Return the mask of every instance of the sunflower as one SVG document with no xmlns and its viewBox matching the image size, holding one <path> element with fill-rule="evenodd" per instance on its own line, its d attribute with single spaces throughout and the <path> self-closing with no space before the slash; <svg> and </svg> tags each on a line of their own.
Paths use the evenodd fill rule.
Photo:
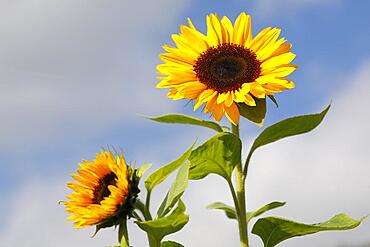
<svg viewBox="0 0 370 247">
<path fill-rule="evenodd" d="M 72 215 L 67 219 L 74 222 L 75 228 L 81 228 L 94 225 L 105 227 L 113 226 L 118 224 L 120 217 L 124 217 L 129 214 L 138 192 L 135 174 L 129 166 L 127 166 L 123 155 L 113 155 L 111 152 L 103 151 L 96 155 L 96 159 L 92 161 L 84 160 L 80 163 L 80 167 L 77 171 L 78 175 L 76 174 L 70 175 L 77 181 L 68 183 L 66 185 L 74 191 L 67 198 L 70 200 L 65 203 L 66 211 Z"/>
<path fill-rule="evenodd" d="M 245 13 L 240 13 L 233 26 L 229 18 L 225 16 L 220 19 L 216 14 L 211 14 L 206 18 L 207 24 L 207 34 L 205 35 L 197 30 L 188 18 L 188 26 L 181 25 L 181 33 L 172 35 L 176 47 L 166 45 L 162 47 L 166 52 L 159 56 L 164 63 L 157 66 L 160 81 L 156 88 L 167 88 L 171 89 L 167 96 L 175 100 L 184 99 L 195 100 L 194 111 L 204 104 L 204 113 L 211 113 L 215 121 L 220 121 L 224 114 L 234 125 L 238 124 L 240 116 L 238 105 L 243 104 L 250 106 L 256 106 L 256 99 L 264 99 L 267 95 L 271 95 L 294 87 L 294 83 L 286 77 L 298 68 L 291 63 L 296 56 L 291 51 L 292 45 L 286 43 L 286 39 L 279 37 L 281 30 L 277 28 L 266 28 L 253 38 L 251 27 L 251 17 Z"/>
</svg>

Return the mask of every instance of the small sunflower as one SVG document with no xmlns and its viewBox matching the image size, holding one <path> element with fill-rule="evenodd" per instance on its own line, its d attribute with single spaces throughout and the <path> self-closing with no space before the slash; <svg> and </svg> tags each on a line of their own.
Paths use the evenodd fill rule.
<svg viewBox="0 0 370 247">
<path fill-rule="evenodd" d="M 76 174 L 71 175 L 76 182 L 67 183 L 68 187 L 75 191 L 66 197 L 70 200 L 65 203 L 67 213 L 73 214 L 67 219 L 74 222 L 75 228 L 81 228 L 96 225 L 100 228 L 107 227 L 119 224 L 120 218 L 129 215 L 133 207 L 133 204 L 139 191 L 137 187 L 138 181 L 134 171 L 131 167 L 127 166 L 123 155 L 113 155 L 111 152 L 103 151 L 96 155 L 96 159 L 92 161 L 84 160 L 80 163 L 80 167 L 77 171 L 78 175 Z"/>
<path fill-rule="evenodd" d="M 180 34 L 171 35 L 177 47 L 163 46 L 166 53 L 161 54 L 160 57 L 164 63 L 157 66 L 161 81 L 157 84 L 157 88 L 169 88 L 168 97 L 176 100 L 185 98 L 195 101 L 194 110 L 205 104 L 204 112 L 211 113 L 215 121 L 220 121 L 224 114 L 234 124 L 238 124 L 240 116 L 238 104 L 245 104 L 249 106 L 256 106 L 256 99 L 262 99 L 269 95 L 293 88 L 295 83 L 285 77 L 295 71 L 297 67 L 291 63 L 296 56 L 291 51 L 292 45 L 287 43 L 284 38 L 279 38 L 281 29 L 268 27 L 253 38 L 251 27 L 251 17 L 245 13 L 241 13 L 233 25 L 226 15 L 220 19 L 216 14 L 211 14 L 206 18 L 207 24 L 207 35 L 203 34 L 196 29 L 189 18 L 188 26 L 182 25 Z"/>
</svg>

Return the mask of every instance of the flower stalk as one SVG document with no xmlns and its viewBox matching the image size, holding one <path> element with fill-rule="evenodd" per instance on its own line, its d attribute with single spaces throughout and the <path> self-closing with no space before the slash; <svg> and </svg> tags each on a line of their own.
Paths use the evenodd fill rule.
<svg viewBox="0 0 370 247">
<path fill-rule="evenodd" d="M 125 246 L 129 247 L 129 240 L 127 226 L 127 216 L 125 216 L 121 223 L 120 223 L 118 231 L 118 240 L 120 244 L 120 246 Z"/>
<path fill-rule="evenodd" d="M 240 246 L 243 247 L 247 247 L 249 246 L 248 239 L 248 232 L 246 214 L 246 200 L 245 183 L 246 173 L 244 176 L 243 172 L 242 161 L 240 160 L 236 166 L 235 168 L 236 186 L 236 201 L 234 196 L 233 196 L 235 207 L 237 213 L 240 239 Z M 240 136 L 239 131 L 239 125 L 237 125 L 231 124 L 232 128 L 232 133 L 239 137 Z"/>
</svg>

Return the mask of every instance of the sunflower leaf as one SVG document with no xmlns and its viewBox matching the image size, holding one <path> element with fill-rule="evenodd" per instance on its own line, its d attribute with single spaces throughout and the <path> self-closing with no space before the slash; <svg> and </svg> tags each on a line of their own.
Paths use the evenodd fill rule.
<svg viewBox="0 0 370 247">
<path fill-rule="evenodd" d="M 237 219 L 237 215 L 234 207 L 228 205 L 221 202 L 216 202 L 207 206 L 207 209 L 218 209 L 224 211 L 224 212 L 229 219 Z"/>
<path fill-rule="evenodd" d="M 223 177 L 228 180 L 230 180 L 232 172 L 235 166 L 241 159 L 241 142 L 239 138 L 233 134 L 229 133 L 222 133 L 214 136 L 197 148 L 192 152 L 189 158 L 190 164 L 189 179 L 197 180 L 205 177 L 210 174 L 217 174 Z"/>
<path fill-rule="evenodd" d="M 165 115 L 157 117 L 146 117 L 146 118 L 157 122 L 173 124 L 184 124 L 195 125 L 209 128 L 214 130 L 218 132 L 223 132 L 223 130 L 221 126 L 215 122 L 211 121 L 207 121 L 202 119 L 186 115 L 180 114 L 167 114 L 169 115 Z"/>
<path fill-rule="evenodd" d="M 247 163 L 248 163 L 252 155 L 256 149 L 260 147 L 287 137 L 302 134 L 309 132 L 317 127 L 322 121 L 325 116 L 329 110 L 331 105 L 330 105 L 320 113 L 315 114 L 298 116 L 286 119 L 279 122 L 266 128 L 255 140 L 251 148 L 247 157 Z"/>
<path fill-rule="evenodd" d="M 179 200 L 177 208 L 169 215 L 165 217 L 143 222 L 135 222 L 139 227 L 153 237 L 156 241 L 160 242 L 164 237 L 168 235 L 176 232 L 182 229 L 186 225 L 189 220 L 189 216 L 184 213 L 186 208 L 183 202 Z"/>
<path fill-rule="evenodd" d="M 266 212 L 267 211 L 280 207 L 284 206 L 287 203 L 285 202 L 280 202 L 276 201 L 265 205 L 257 210 L 252 212 L 248 212 L 247 215 L 247 222 L 248 222 L 253 218 L 258 216 Z"/>
<path fill-rule="evenodd" d="M 256 105 L 257 106 L 249 106 L 243 103 L 239 103 L 237 104 L 239 109 L 240 115 L 255 123 L 259 126 L 261 127 L 263 124 L 264 119 L 266 114 L 266 99 L 255 99 Z"/>
<path fill-rule="evenodd" d="M 154 172 L 150 175 L 148 177 L 145 181 L 145 185 L 146 189 L 150 192 L 157 185 L 161 183 L 172 173 L 186 161 L 190 157 L 194 144 L 195 146 L 195 141 L 192 145 L 181 157 L 174 161 L 160 168 Z"/>
<path fill-rule="evenodd" d="M 171 211 L 173 207 L 178 201 L 183 194 L 188 185 L 189 163 L 187 162 L 180 168 L 177 174 L 175 181 L 172 185 L 161 205 L 157 213 L 158 218 L 160 218 L 164 216 Z"/>
<path fill-rule="evenodd" d="M 166 241 L 161 243 L 161 247 L 185 247 L 181 244 L 173 241 Z"/>
<path fill-rule="evenodd" d="M 325 222 L 316 224 L 307 224 L 296 222 L 286 219 L 275 217 L 268 217 L 259 219 L 255 224 L 252 229 L 252 233 L 259 236 L 262 240 L 264 244 L 264 247 L 271 247 L 275 246 L 281 242 L 290 238 L 312 234 L 323 231 L 343 230 L 347 230 L 352 229 L 360 225 L 360 224 L 366 217 L 362 218 L 360 221 L 351 218 L 344 214 L 340 214 L 335 216 L 329 220 Z"/>
</svg>

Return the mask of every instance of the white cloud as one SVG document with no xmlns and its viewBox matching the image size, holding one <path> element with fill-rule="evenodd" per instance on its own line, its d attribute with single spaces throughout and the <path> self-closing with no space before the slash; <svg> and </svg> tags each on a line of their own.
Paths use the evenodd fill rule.
<svg viewBox="0 0 370 247">
<path fill-rule="evenodd" d="M 330 6 L 335 6 L 341 3 L 343 0 L 259 0 L 255 2 L 256 7 L 256 11 L 259 15 L 264 16 L 273 16 L 282 11 L 288 11 L 292 14 L 294 14 L 296 10 L 313 7 Z"/>
<path fill-rule="evenodd" d="M 4 1 L 0 10 L 0 31 L 2 35 L 0 42 L 0 114 L 2 118 L 0 148 L 10 149 L 52 140 L 54 136 L 63 135 L 70 130 L 76 133 L 88 133 L 123 122 L 129 118 L 135 117 L 135 113 L 157 113 L 171 110 L 172 104 L 162 104 L 166 100 L 161 91 L 154 88 L 156 83 L 155 66 L 158 61 L 157 54 L 160 50 L 161 43 L 157 41 L 162 31 L 173 25 L 173 21 L 186 5 L 189 0 L 173 1 L 164 0 L 156 1 L 146 1 L 139 4 L 129 1 L 66 1 L 25 0 L 21 1 Z M 162 15 L 163 7 L 171 10 Z"/>
</svg>

